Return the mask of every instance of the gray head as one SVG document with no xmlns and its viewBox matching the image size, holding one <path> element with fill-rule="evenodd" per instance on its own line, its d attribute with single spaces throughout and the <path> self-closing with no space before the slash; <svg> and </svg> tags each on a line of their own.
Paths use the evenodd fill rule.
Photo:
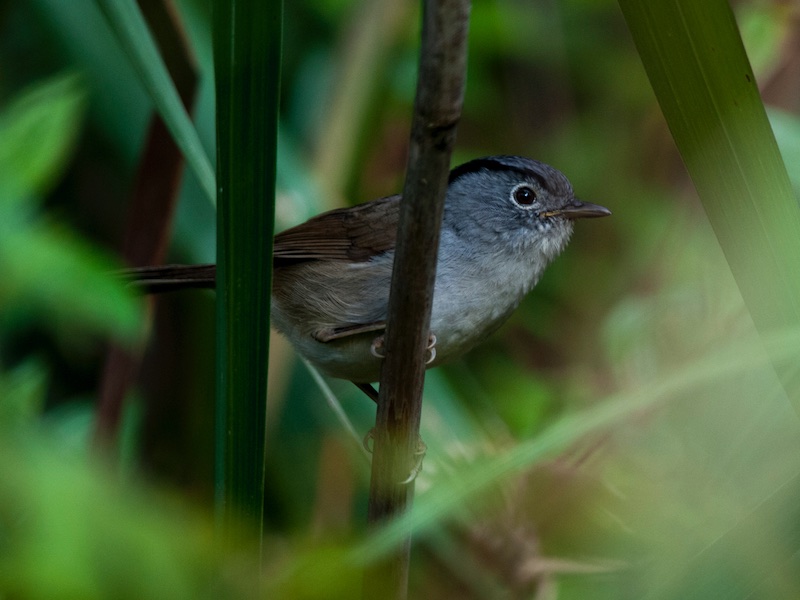
<svg viewBox="0 0 800 600">
<path fill-rule="evenodd" d="M 468 236 L 471 246 L 482 240 L 496 252 L 510 252 L 532 256 L 539 255 L 548 262 L 557 256 L 569 240 L 573 227 L 573 219 L 606 216 L 612 214 L 605 207 L 576 200 L 571 184 L 561 172 L 546 164 L 520 156 L 493 156 L 473 160 L 451 170 L 443 226 L 459 237 Z"/>
</svg>

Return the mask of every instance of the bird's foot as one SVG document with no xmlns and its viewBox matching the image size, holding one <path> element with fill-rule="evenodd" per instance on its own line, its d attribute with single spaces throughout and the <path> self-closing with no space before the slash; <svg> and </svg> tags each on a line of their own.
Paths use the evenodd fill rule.
<svg viewBox="0 0 800 600">
<path fill-rule="evenodd" d="M 435 346 L 437 341 L 436 335 L 430 332 L 428 340 L 428 344 L 426 348 L 427 353 L 426 360 L 426 364 L 431 364 L 435 360 L 436 356 L 436 350 Z"/>
<path fill-rule="evenodd" d="M 413 454 L 415 462 L 407 478 L 399 483 L 402 485 L 407 485 L 413 482 L 417 477 L 423 468 L 423 462 L 427 452 L 427 446 L 424 442 L 421 437 L 417 437 L 417 446 Z"/>
<path fill-rule="evenodd" d="M 373 427 L 367 432 L 362 440 L 362 444 L 364 448 L 369 454 L 373 453 L 375 433 L 375 428 Z"/>
<path fill-rule="evenodd" d="M 371 400 L 377 404 L 379 395 L 377 390 L 370 384 L 366 383 L 359 383 L 353 382 L 360 390 L 368 396 Z"/>
<path fill-rule="evenodd" d="M 397 483 L 401 485 L 407 485 L 414 481 L 422 470 L 423 466 L 423 461 L 427 452 L 427 446 L 420 436 L 417 440 L 417 446 L 413 454 L 414 460 L 414 464 L 407 478 Z M 375 428 L 371 428 L 364 437 L 362 442 L 365 450 L 372 455 L 374 447 Z"/>
<path fill-rule="evenodd" d="M 385 340 L 383 334 L 374 339 L 370 347 L 371 354 L 377 358 L 384 359 L 385 357 Z M 426 364 L 430 364 L 435 360 L 436 354 L 436 349 L 435 347 L 437 340 L 436 334 L 430 333 L 428 339 L 428 344 L 426 348 Z"/>
<path fill-rule="evenodd" d="M 372 343 L 370 347 L 370 351 L 373 356 L 380 359 L 386 358 L 384 352 L 385 348 L 384 340 L 385 341 L 384 335 L 380 335 L 375 338 Z"/>
</svg>

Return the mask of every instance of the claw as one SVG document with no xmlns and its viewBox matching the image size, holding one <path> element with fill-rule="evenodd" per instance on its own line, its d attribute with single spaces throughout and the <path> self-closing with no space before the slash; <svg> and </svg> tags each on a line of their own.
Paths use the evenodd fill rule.
<svg viewBox="0 0 800 600">
<path fill-rule="evenodd" d="M 385 340 L 383 334 L 374 339 L 370 347 L 370 353 L 375 357 L 381 359 L 385 359 L 385 354 L 383 353 Z M 437 338 L 436 335 L 431 333 L 428 339 L 428 344 L 426 348 L 427 353 L 426 358 L 426 364 L 430 364 L 436 359 L 436 350 L 435 346 L 437 342 Z"/>
<path fill-rule="evenodd" d="M 428 341 L 427 351 L 428 355 L 426 359 L 426 364 L 431 364 L 435 360 L 436 356 L 436 350 L 435 345 L 437 341 L 436 335 L 431 333 L 429 336 Z"/>
<path fill-rule="evenodd" d="M 427 446 L 421 438 L 418 438 L 417 447 L 413 455 L 415 458 L 415 463 L 410 472 L 407 478 L 399 482 L 399 485 L 407 485 L 414 481 L 422 470 L 424 458 L 427 452 Z M 365 435 L 362 442 L 363 446 L 368 453 L 372 454 L 373 452 L 375 433 L 375 428 L 371 428 Z"/>
<path fill-rule="evenodd" d="M 380 359 L 384 359 L 386 355 L 382 353 L 384 346 L 384 336 L 382 335 L 375 338 L 372 343 L 370 347 L 370 351 L 373 356 Z"/>
<path fill-rule="evenodd" d="M 416 460 L 414 466 L 413 466 L 409 475 L 406 479 L 400 482 L 400 485 L 407 485 L 414 481 L 422 470 L 424 458 L 427 452 L 427 446 L 420 437 L 417 442 L 417 447 L 414 453 Z"/>
<path fill-rule="evenodd" d="M 375 432 L 375 428 L 373 427 L 366 433 L 362 441 L 363 446 L 366 451 L 371 454 L 373 453 L 374 442 Z"/>
</svg>

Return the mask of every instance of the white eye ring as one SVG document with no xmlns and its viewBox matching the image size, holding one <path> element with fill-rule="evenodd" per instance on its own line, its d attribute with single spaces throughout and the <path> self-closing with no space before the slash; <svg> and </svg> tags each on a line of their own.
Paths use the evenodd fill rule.
<svg viewBox="0 0 800 600">
<path fill-rule="evenodd" d="M 512 202 L 521 208 L 528 210 L 532 209 L 538 205 L 538 197 L 536 192 L 530 184 L 526 183 L 520 183 L 513 188 L 510 195 Z"/>
</svg>

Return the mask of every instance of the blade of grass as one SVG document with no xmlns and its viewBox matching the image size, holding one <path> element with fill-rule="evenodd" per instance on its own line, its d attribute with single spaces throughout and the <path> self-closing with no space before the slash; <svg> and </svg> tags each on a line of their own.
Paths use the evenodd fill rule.
<svg viewBox="0 0 800 600">
<path fill-rule="evenodd" d="M 326 401 L 345 432 L 349 435 L 366 458 L 369 458 L 369 453 L 364 446 L 362 438 L 356 431 L 351 421 L 344 410 L 341 403 L 322 376 L 312 364 L 303 358 L 302 361 L 306 367 L 325 398 Z"/>
<path fill-rule="evenodd" d="M 797 499 L 800 495 L 800 472 L 781 485 L 733 527 L 695 555 L 685 565 L 678 562 L 672 566 L 669 579 L 656 586 L 644 597 L 648 600 L 679 598 L 686 600 L 702 600 L 715 597 L 730 600 L 744 600 L 761 597 L 778 598 L 797 598 L 796 576 L 798 561 L 797 549 L 800 545 L 800 522 L 797 518 Z M 746 555 L 741 555 L 744 548 L 748 549 Z"/>
<path fill-rule="evenodd" d="M 214 171 L 210 161 L 203 148 L 195 128 L 183 104 L 139 8 L 133 0 L 96 0 L 97 4 L 140 78 L 161 117 L 169 129 L 204 191 L 212 203 L 216 202 Z"/>
<path fill-rule="evenodd" d="M 730 6 L 726 0 L 661 0 L 620 0 L 620 4 L 664 115 L 756 327 L 762 336 L 800 324 L 800 278 L 797 267 L 800 256 L 800 210 L 767 118 Z M 794 364 L 776 359 L 772 362 L 798 413 L 800 409 L 800 396 Z"/>
<path fill-rule="evenodd" d="M 690 397 L 715 381 L 766 368 L 769 358 L 783 363 L 796 357 L 796 349 L 800 341 L 800 328 L 763 337 L 767 353 L 747 342 L 738 342 L 723 350 L 687 364 L 682 368 L 628 391 L 597 401 L 589 408 L 563 417 L 536 436 L 514 446 L 503 453 L 467 462 L 460 468 L 441 473 L 435 484 L 416 497 L 412 509 L 377 530 L 352 552 L 349 558 L 359 564 L 370 564 L 378 557 L 392 552 L 403 543 L 409 529 L 421 536 L 438 521 L 453 518 L 475 504 L 476 499 L 490 490 L 506 477 L 523 471 L 545 460 L 555 457 L 583 439 L 618 426 L 625 421 L 650 410 L 659 403 L 678 397 Z"/>
<path fill-rule="evenodd" d="M 219 186 L 217 249 L 217 464 L 216 485 L 219 517 L 227 536 L 235 535 L 236 523 L 261 526 L 263 516 L 266 400 L 270 305 L 272 241 L 274 214 L 282 11 L 282 3 L 257 0 L 220 0 L 214 4 L 213 24 L 217 112 L 217 179 Z"/>
</svg>

